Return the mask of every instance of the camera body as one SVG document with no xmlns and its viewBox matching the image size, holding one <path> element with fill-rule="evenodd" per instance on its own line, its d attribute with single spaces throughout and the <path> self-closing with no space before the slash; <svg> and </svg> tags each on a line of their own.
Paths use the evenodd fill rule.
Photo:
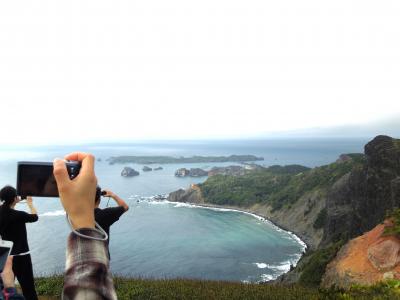
<svg viewBox="0 0 400 300">
<path fill-rule="evenodd" d="M 57 185 L 53 172 L 53 162 L 42 162 L 22 161 L 18 162 L 17 173 L 17 194 L 23 198 L 27 196 L 46 197 L 59 197 Z M 70 161 L 65 163 L 70 179 L 73 180 L 79 174 L 81 167 L 81 163 L 76 161 Z"/>
</svg>

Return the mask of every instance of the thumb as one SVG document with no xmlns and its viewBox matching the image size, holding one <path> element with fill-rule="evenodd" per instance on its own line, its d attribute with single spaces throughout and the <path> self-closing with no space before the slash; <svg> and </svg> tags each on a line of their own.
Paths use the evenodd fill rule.
<svg viewBox="0 0 400 300">
<path fill-rule="evenodd" d="M 53 162 L 53 173 L 56 180 L 59 193 L 61 193 L 61 191 L 65 189 L 65 187 L 69 185 L 70 180 L 66 166 L 65 161 L 61 160 L 63 159 L 56 158 Z"/>
</svg>

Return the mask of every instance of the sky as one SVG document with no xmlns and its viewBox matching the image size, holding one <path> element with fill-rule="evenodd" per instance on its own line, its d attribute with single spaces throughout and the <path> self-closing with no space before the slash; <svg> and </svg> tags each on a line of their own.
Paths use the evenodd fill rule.
<svg viewBox="0 0 400 300">
<path fill-rule="evenodd" d="M 345 128 L 353 128 L 354 135 L 373 134 L 381 130 L 400 134 L 397 121 L 400 116 L 400 1 L 326 1 L 294 0 L 272 1 L 261 0 L 145 1 L 74 1 L 0 1 L 0 144 L 42 144 L 105 141 L 126 141 L 164 139 L 216 139 L 278 136 L 287 132 L 318 132 L 346 134 Z M 372 128 L 366 133 L 356 128 Z"/>
</svg>

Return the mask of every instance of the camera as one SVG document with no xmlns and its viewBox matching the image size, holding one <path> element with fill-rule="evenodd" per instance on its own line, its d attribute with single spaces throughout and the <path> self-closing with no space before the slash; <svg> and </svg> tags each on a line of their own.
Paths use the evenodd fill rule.
<svg viewBox="0 0 400 300">
<path fill-rule="evenodd" d="M 57 185 L 53 172 L 53 162 L 18 162 L 17 177 L 17 194 L 23 198 L 27 196 L 48 197 L 59 197 Z M 70 161 L 65 163 L 70 179 L 73 180 L 79 173 L 81 167 L 81 163 L 76 161 Z"/>
</svg>

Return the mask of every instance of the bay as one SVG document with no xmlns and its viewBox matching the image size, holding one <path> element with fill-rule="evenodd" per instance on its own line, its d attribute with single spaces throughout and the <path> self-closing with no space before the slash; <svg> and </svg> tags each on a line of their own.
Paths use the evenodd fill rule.
<svg viewBox="0 0 400 300">
<path fill-rule="evenodd" d="M 102 188 L 110 189 L 126 200 L 130 208 L 111 229 L 110 247 L 111 257 L 111 268 L 114 274 L 146 278 L 194 278 L 256 282 L 270 280 L 285 272 L 296 263 L 304 249 L 304 245 L 288 233 L 259 218 L 238 212 L 194 207 L 175 203 L 153 201 L 152 196 L 160 194 L 165 194 L 203 181 L 207 178 L 178 178 L 174 176 L 175 170 L 182 167 L 190 168 L 195 167 L 206 169 L 216 166 L 227 166 L 235 163 L 164 164 L 161 171 L 141 172 L 143 165 L 132 164 L 120 165 L 109 165 L 106 160 L 109 156 L 126 155 L 165 155 L 176 156 L 250 154 L 265 157 L 264 161 L 256 162 L 267 166 L 275 164 L 301 164 L 312 167 L 333 162 L 341 153 L 362 152 L 365 140 L 333 139 L 313 140 L 236 141 L 176 141 L 148 142 L 125 144 L 98 144 L 33 147 L 1 147 L 0 152 L 0 185 L 10 184 L 15 186 L 16 176 L 16 161 L 23 160 L 50 161 L 73 151 L 84 151 L 92 153 L 102 161 L 96 162 L 96 175 Z M 34 203 L 38 210 L 40 218 L 38 222 L 27 225 L 35 276 L 62 273 L 64 269 L 66 237 L 69 231 L 59 200 L 54 198 L 35 198 Z M 120 172 L 124 166 L 133 167 L 142 174 L 132 178 L 121 177 Z M 106 197 L 102 202 L 101 207 L 116 205 L 112 200 L 108 202 Z M 25 204 L 19 204 L 17 209 L 26 210 Z"/>
</svg>

